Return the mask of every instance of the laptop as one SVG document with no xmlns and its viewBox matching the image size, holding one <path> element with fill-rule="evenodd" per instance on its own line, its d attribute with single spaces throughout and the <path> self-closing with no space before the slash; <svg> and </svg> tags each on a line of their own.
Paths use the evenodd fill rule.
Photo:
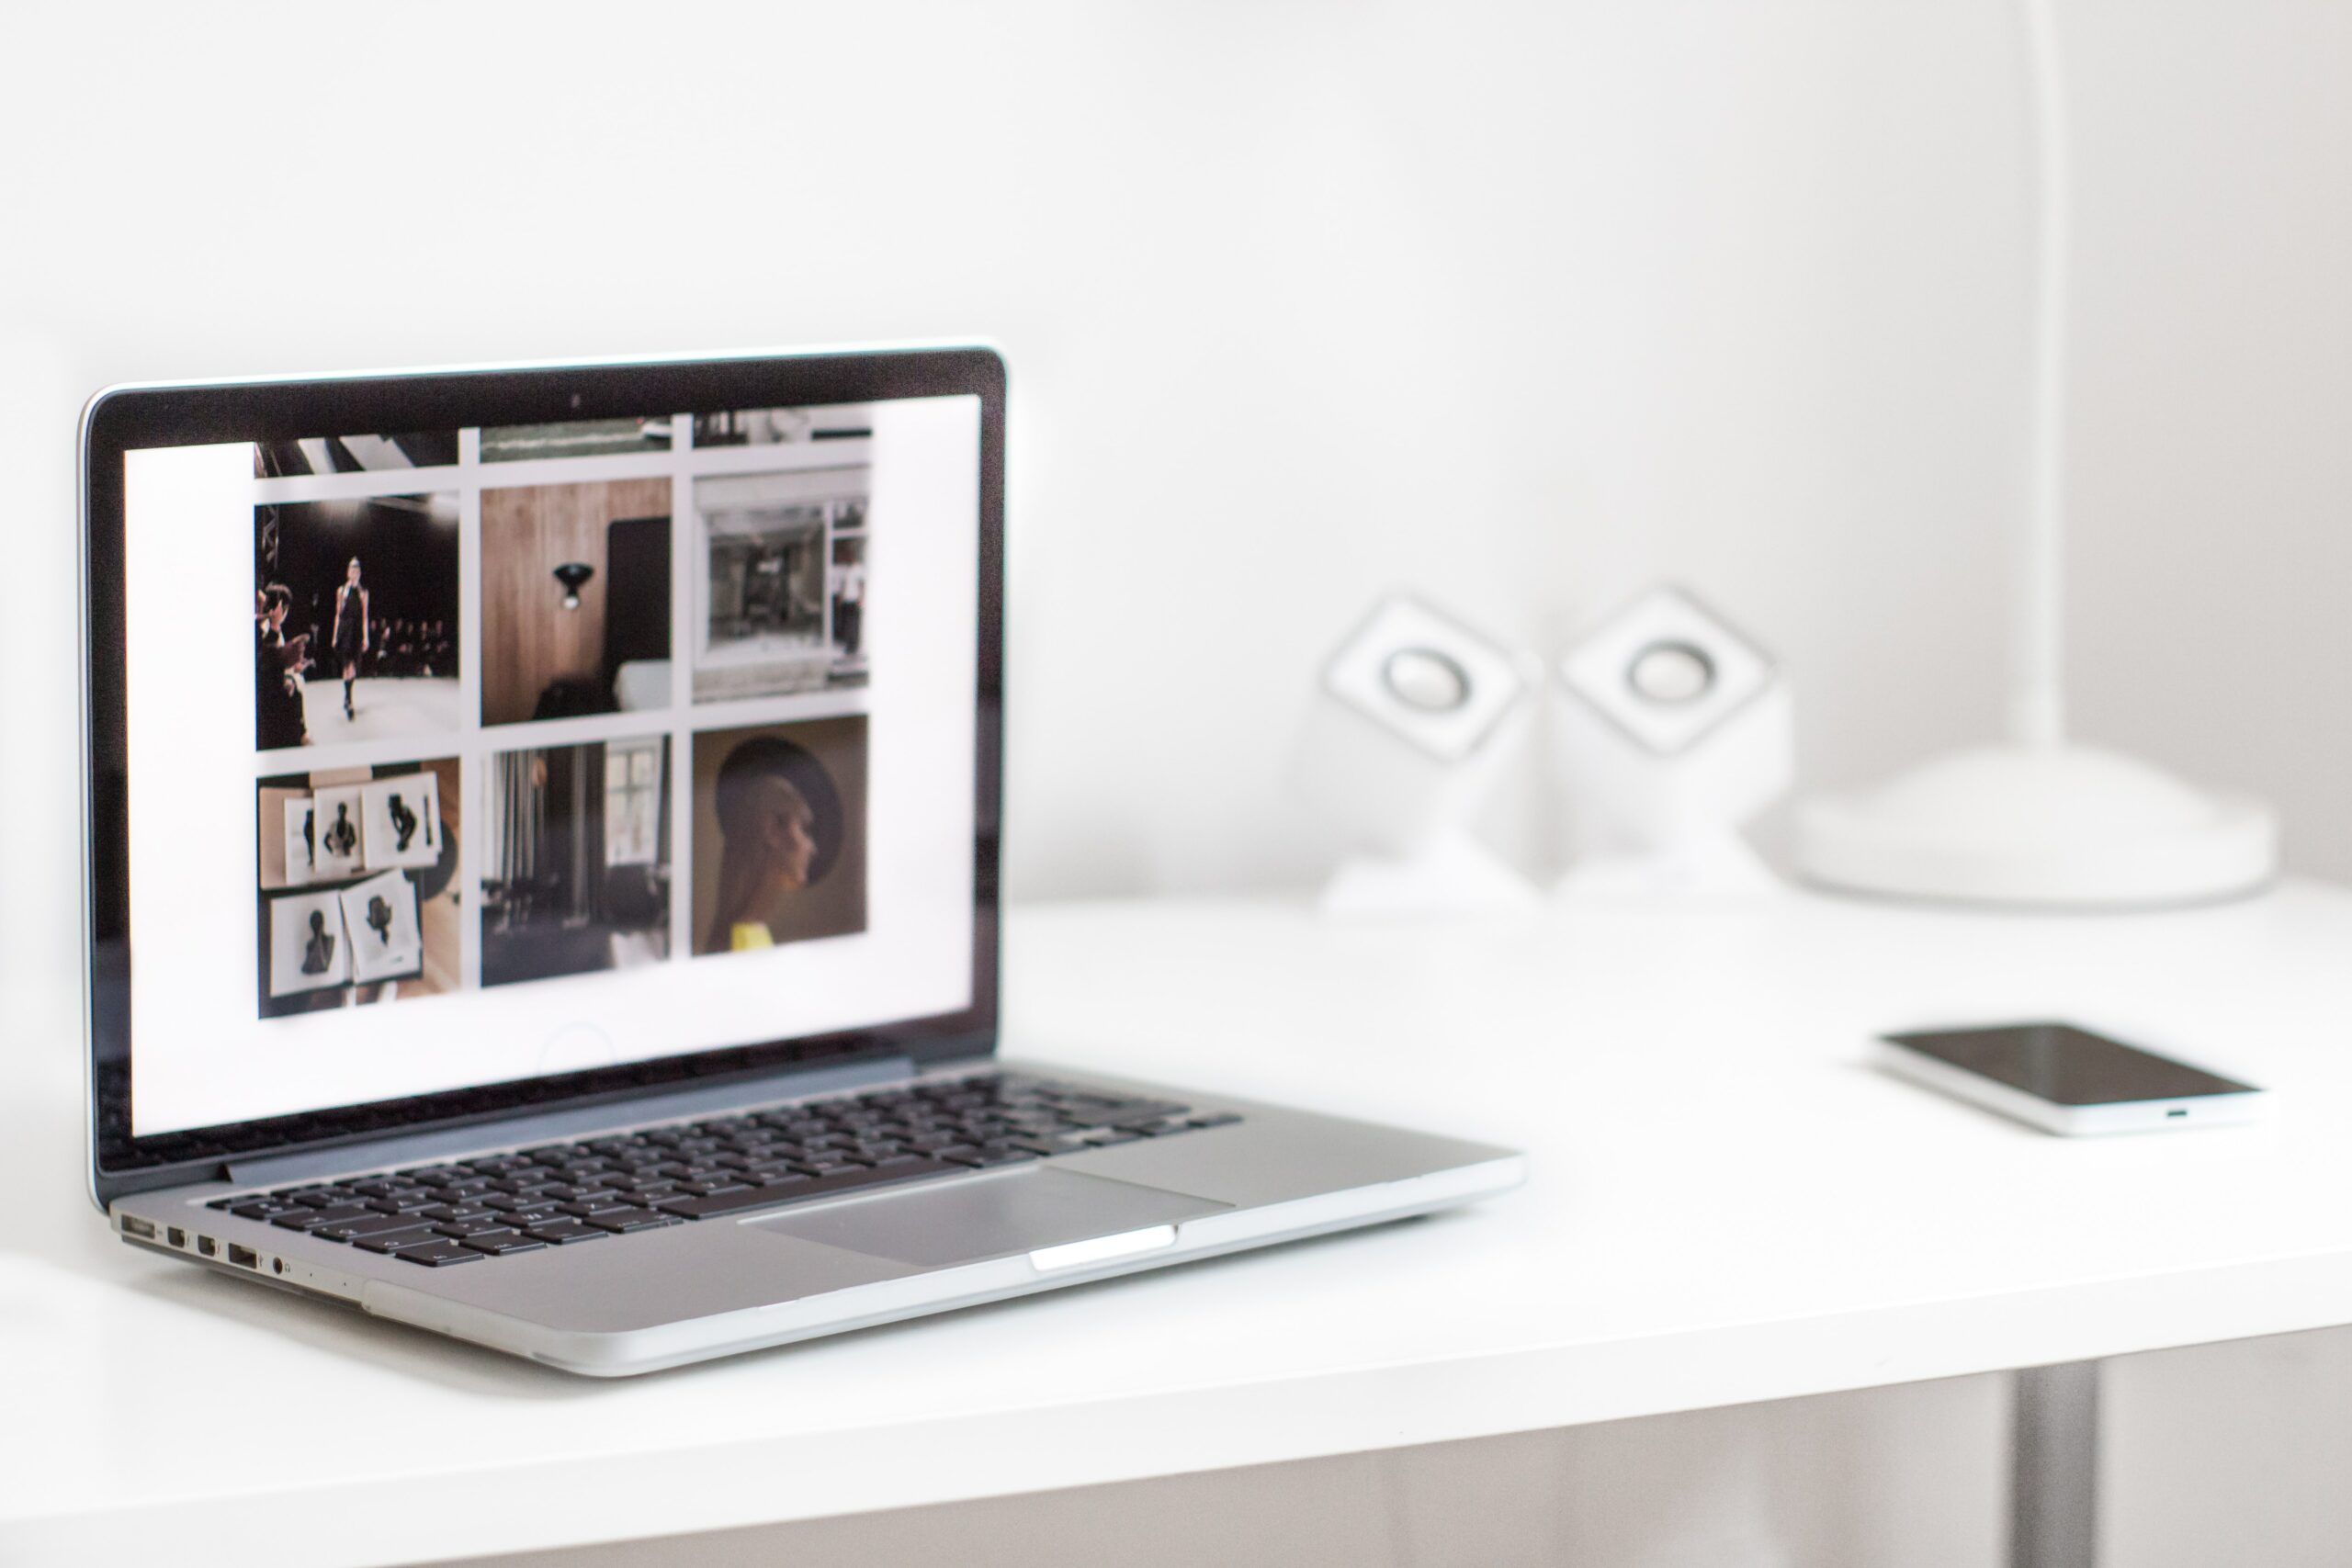
<svg viewBox="0 0 2352 1568">
<path fill-rule="evenodd" d="M 999 1057 L 1005 367 L 986 347 L 944 347 L 119 387 L 95 397 L 83 422 L 90 1190 L 121 1240 L 144 1250 L 586 1375 L 630 1374 L 1436 1210 L 1518 1184 L 1522 1158 L 1502 1148 L 1178 1087 Z"/>
</svg>

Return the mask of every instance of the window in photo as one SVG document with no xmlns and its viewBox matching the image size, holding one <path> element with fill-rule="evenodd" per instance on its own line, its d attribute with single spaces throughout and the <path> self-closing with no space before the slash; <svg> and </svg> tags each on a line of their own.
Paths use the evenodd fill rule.
<svg viewBox="0 0 2352 1568">
<path fill-rule="evenodd" d="M 486 760 L 483 863 L 482 983 L 493 986 L 656 963 L 669 956 L 668 737 L 498 752 Z"/>
<path fill-rule="evenodd" d="M 752 953 L 792 942 L 859 932 L 866 929 L 867 719 L 863 715 L 698 733 L 693 739 L 695 951 L 703 954 Z"/>
</svg>

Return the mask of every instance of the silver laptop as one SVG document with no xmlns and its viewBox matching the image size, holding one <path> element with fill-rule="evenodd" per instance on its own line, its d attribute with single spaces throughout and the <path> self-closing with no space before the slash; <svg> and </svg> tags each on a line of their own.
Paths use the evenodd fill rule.
<svg viewBox="0 0 2352 1568">
<path fill-rule="evenodd" d="M 585 1374 L 624 1375 L 1438 1209 L 1517 1184 L 1520 1156 L 1473 1143 L 998 1056 L 1004 367 L 992 352 L 971 347 L 112 388 L 84 416 L 91 1192 L 130 1245 Z"/>
</svg>

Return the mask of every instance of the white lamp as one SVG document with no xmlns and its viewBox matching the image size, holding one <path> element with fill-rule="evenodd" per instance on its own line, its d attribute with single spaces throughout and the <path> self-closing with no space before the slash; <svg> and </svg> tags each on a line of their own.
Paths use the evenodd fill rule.
<svg viewBox="0 0 2352 1568">
<path fill-rule="evenodd" d="M 1871 789 L 1808 802 L 1797 814 L 1797 863 L 1809 880 L 1850 891 L 1971 903 L 2104 908 L 2145 908 L 2214 900 L 2255 892 L 2276 874 L 2277 825 L 2270 808 L 2255 798 L 2209 795 L 2135 759 L 2068 742 L 2064 733 L 2063 689 L 2064 412 L 2068 200 L 2066 132 L 2057 36 L 2050 0 L 2020 0 L 2031 83 L 2039 164 L 2031 497 L 2015 562 L 2018 593 L 2007 740 L 1930 760 Z"/>
</svg>

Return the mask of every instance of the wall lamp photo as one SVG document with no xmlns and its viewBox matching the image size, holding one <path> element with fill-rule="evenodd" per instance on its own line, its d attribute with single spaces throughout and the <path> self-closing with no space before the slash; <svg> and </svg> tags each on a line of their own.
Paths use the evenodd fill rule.
<svg viewBox="0 0 2352 1568">
<path fill-rule="evenodd" d="M 562 607 L 567 610 L 577 610 L 582 606 L 581 592 L 594 575 L 594 568 L 586 562 L 570 561 L 556 566 L 551 571 L 563 590 Z"/>
</svg>

